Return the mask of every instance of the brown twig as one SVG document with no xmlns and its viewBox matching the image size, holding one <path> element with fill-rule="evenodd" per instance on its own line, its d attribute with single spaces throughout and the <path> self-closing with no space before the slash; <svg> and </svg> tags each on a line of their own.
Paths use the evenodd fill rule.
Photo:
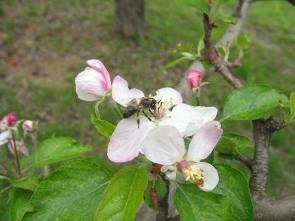
<svg viewBox="0 0 295 221">
<path fill-rule="evenodd" d="M 15 136 L 13 131 L 11 131 L 11 136 L 12 134 L 11 141 L 11 145 L 13 146 L 14 152 L 15 167 L 17 176 L 21 176 L 21 168 L 19 158 L 18 152 L 16 144 Z"/>
<path fill-rule="evenodd" d="M 222 47 L 223 45 L 227 44 L 232 45 L 235 39 L 240 33 L 242 29 L 243 25 L 245 21 L 249 6 L 251 2 L 251 0 L 239 0 L 239 2 L 233 15 L 236 19 L 236 23 L 234 24 L 229 25 L 228 29 L 226 31 L 216 44 L 216 48 Z"/>
<path fill-rule="evenodd" d="M 256 213 L 255 220 L 291 220 L 294 216 L 295 205 L 294 200 L 282 201 L 275 201 L 270 204 L 270 201 L 264 198 L 267 179 L 268 165 L 268 152 L 271 136 L 273 132 L 286 126 L 285 123 L 278 122 L 271 118 L 265 120 L 262 119 L 253 121 L 253 135 L 255 146 L 255 156 L 251 164 L 252 169 L 251 186 L 252 195 L 256 206 Z M 210 62 L 215 68 L 218 73 L 232 86 L 236 89 L 240 88 L 242 85 L 241 81 L 234 76 L 231 71 L 224 65 L 224 61 L 219 57 L 211 41 L 211 34 L 213 26 L 210 22 L 208 15 L 204 13 L 203 19 L 205 36 L 204 41 L 205 47 L 204 52 L 204 56 L 208 62 Z M 269 215 L 278 210 L 278 208 L 284 207 L 284 204 L 288 209 L 278 213 L 281 215 Z M 277 210 L 273 208 L 277 206 Z"/>
</svg>

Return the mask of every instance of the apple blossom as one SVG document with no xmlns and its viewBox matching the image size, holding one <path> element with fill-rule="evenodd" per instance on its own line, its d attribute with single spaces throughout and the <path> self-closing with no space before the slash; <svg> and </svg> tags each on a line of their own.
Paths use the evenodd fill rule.
<svg viewBox="0 0 295 221">
<path fill-rule="evenodd" d="M 16 122 L 16 114 L 13 112 L 9 112 L 11 113 L 6 114 L 2 119 L 0 122 L 0 130 L 2 130 L 2 131 L 7 129 L 8 127 L 12 127 Z"/>
<path fill-rule="evenodd" d="M 191 88 L 196 88 L 200 86 L 202 82 L 203 77 L 203 73 L 199 70 L 195 69 L 190 69 L 186 72 L 186 76 L 185 77 L 187 82 Z"/>
<path fill-rule="evenodd" d="M 26 156 L 30 155 L 29 154 L 28 150 L 25 145 L 23 141 L 15 141 L 16 149 L 19 153 L 20 152 Z M 8 148 L 11 154 L 14 155 L 15 153 L 14 142 L 9 142 L 8 144 Z"/>
<path fill-rule="evenodd" d="M 111 81 L 109 73 L 102 62 L 96 59 L 92 59 L 87 61 L 87 63 L 89 67 L 86 67 L 84 71 L 81 72 L 75 77 L 76 91 L 79 99 L 86 101 L 95 101 L 107 95 L 107 94 L 111 88 Z"/>
<path fill-rule="evenodd" d="M 190 88 L 195 89 L 193 88 L 198 88 L 202 85 L 202 81 L 204 77 L 205 73 L 205 70 L 203 66 L 200 62 L 194 62 L 188 70 L 187 70 L 185 74 L 185 78 L 187 82 L 190 87 Z"/>
<path fill-rule="evenodd" d="M 32 133 L 36 131 L 37 127 L 37 122 L 36 122 L 29 120 L 25 120 L 22 125 L 23 128 L 25 132 L 30 133 Z"/>
<path fill-rule="evenodd" d="M 181 135 L 176 128 L 169 126 L 156 128 L 154 131 L 147 136 L 147 142 L 144 143 L 142 150 L 147 158 L 152 162 L 164 165 L 162 168 L 162 172 L 167 173 L 167 177 L 170 179 L 175 179 L 177 169 L 181 172 L 186 181 L 192 182 L 200 187 L 203 191 L 210 191 L 214 189 L 217 184 L 219 179 L 217 170 L 210 164 L 206 162 L 199 162 L 202 160 L 207 158 L 213 150 L 215 146 L 218 142 L 221 136 L 223 131 L 219 122 L 215 121 L 212 121 L 205 124 L 197 130 L 197 131 L 193 136 L 188 148 L 187 153 L 183 139 Z"/>
<path fill-rule="evenodd" d="M 156 91 L 156 95 L 152 97 L 157 101 L 157 115 L 150 115 L 151 121 L 144 116 L 139 115 L 140 124 L 138 125 L 136 116 L 132 116 L 129 118 L 121 119 L 112 135 L 108 146 L 108 150 L 107 154 L 110 160 L 118 163 L 130 161 L 136 157 L 141 153 L 149 157 L 150 153 L 147 144 L 153 145 L 153 142 L 157 143 L 157 141 L 162 139 L 161 136 L 157 137 L 151 135 L 159 130 L 166 134 L 165 128 L 173 126 L 177 132 L 175 135 L 181 134 L 182 135 L 172 142 L 182 145 L 182 136 L 191 136 L 206 123 L 214 120 L 217 114 L 217 109 L 214 107 L 195 107 L 182 103 L 182 98 L 179 92 L 171 88 L 163 88 Z M 112 85 L 112 96 L 114 100 L 125 108 L 131 100 L 143 98 L 145 93 L 137 89 L 128 89 L 128 82 L 119 76 L 116 76 Z M 183 150 L 179 153 L 171 152 L 167 150 L 168 155 L 163 157 L 163 159 L 167 158 L 166 165 L 172 164 L 177 161 L 181 161 L 182 154 L 184 154 Z M 167 140 L 165 144 L 173 146 L 174 144 Z"/>
</svg>

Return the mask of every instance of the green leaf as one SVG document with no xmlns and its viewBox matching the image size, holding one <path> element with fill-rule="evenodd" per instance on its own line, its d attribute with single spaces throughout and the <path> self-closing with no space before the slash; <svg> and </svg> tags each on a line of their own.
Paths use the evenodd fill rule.
<svg viewBox="0 0 295 221">
<path fill-rule="evenodd" d="M 115 128 L 115 126 L 111 123 L 105 120 L 102 120 L 98 118 L 94 115 L 91 115 L 91 121 L 93 125 L 94 125 L 98 133 L 103 136 L 107 138 L 110 138 Z"/>
<path fill-rule="evenodd" d="M 285 106 L 288 102 L 288 98 L 284 94 L 280 93 L 276 90 L 265 86 L 246 86 L 238 90 L 233 91 L 227 98 L 225 102 L 224 107 L 223 119 L 230 120 L 255 120 L 261 118 L 265 118 L 271 115 L 275 109 L 281 106 Z"/>
<path fill-rule="evenodd" d="M 53 220 L 88 221 L 93 221 L 94 217 L 95 211 L 101 199 L 102 194 L 110 180 L 112 174 L 108 168 L 101 163 L 94 159 L 89 159 L 85 160 L 75 160 L 67 162 L 43 180 L 33 195 L 31 201 L 34 207 L 34 213 L 28 213 L 25 217 L 25 221 L 49 221 Z"/>
<path fill-rule="evenodd" d="M 143 199 L 144 192 L 147 186 L 148 182 L 148 174 L 146 168 L 142 167 L 136 167 L 130 166 L 122 169 L 117 172 L 113 177 L 105 192 L 99 205 L 97 211 L 95 220 L 100 221 L 129 221 L 134 220 L 136 212 L 141 203 Z"/>
<path fill-rule="evenodd" d="M 247 49 L 249 46 L 251 42 L 251 38 L 249 34 L 241 34 L 236 38 L 235 42 L 237 47 L 241 49 Z"/>
<path fill-rule="evenodd" d="M 148 186 L 144 194 L 144 199 L 148 206 L 152 208 L 153 208 L 153 205 L 150 193 L 150 189 L 153 188 L 154 188 L 157 194 L 158 200 L 159 202 L 166 194 L 167 190 L 165 182 L 160 178 L 153 181 L 153 180 L 148 182 Z"/>
<path fill-rule="evenodd" d="M 29 201 L 31 197 L 32 193 L 31 191 L 20 189 L 14 189 L 13 192 L 13 197 L 10 203 L 9 208 L 9 221 L 21 221 L 26 212 L 33 211 L 33 208 Z"/>
<path fill-rule="evenodd" d="M 28 190 L 34 191 L 37 187 L 39 184 L 39 182 L 38 177 L 34 176 L 27 176 L 29 177 L 13 178 L 10 181 L 13 186 L 17 188 Z"/>
<path fill-rule="evenodd" d="M 222 155 L 224 154 L 218 154 L 220 153 L 216 152 L 214 154 L 214 164 L 218 164 L 227 165 L 239 171 L 246 179 L 249 183 L 252 174 L 250 168 L 241 161 L 239 160 L 233 159 L 227 158 L 229 157 Z"/>
<path fill-rule="evenodd" d="M 42 142 L 37 149 L 32 155 L 27 158 L 23 158 L 21 165 L 25 167 L 39 167 L 59 162 L 77 157 L 90 151 L 91 147 L 82 145 L 75 140 L 71 138 L 63 137 L 59 137 L 55 138 L 50 138 Z"/>
<path fill-rule="evenodd" d="M 177 0 L 177 2 L 178 2 L 185 5 L 191 6 L 199 10 L 204 13 L 208 13 L 209 11 L 209 7 L 208 0 Z"/>
<path fill-rule="evenodd" d="M 236 17 L 232 16 L 225 16 L 221 15 L 217 17 L 223 22 L 229 24 L 235 24 L 237 20 Z"/>
<path fill-rule="evenodd" d="M 229 210 L 227 198 L 219 194 L 214 193 L 210 192 L 205 192 L 199 189 L 196 185 L 190 184 L 177 184 L 177 187 L 175 195 L 175 204 L 178 211 L 180 215 L 181 221 L 215 221 L 236 220 L 231 218 L 230 220 L 231 214 L 229 214 Z"/>
<path fill-rule="evenodd" d="M 240 157 L 241 156 L 253 157 L 254 150 L 254 146 L 250 140 L 246 137 L 240 135 L 234 134 L 224 134 L 221 138 L 215 149 L 217 152 L 225 154 L 229 154 Z"/>
<path fill-rule="evenodd" d="M 179 58 L 178 58 L 170 62 L 164 66 L 164 69 L 168 69 L 173 67 L 185 61 L 191 60 L 195 60 L 196 59 L 192 59 L 188 57 L 181 57 Z"/>
<path fill-rule="evenodd" d="M 230 204 L 229 208 L 230 208 L 231 212 L 234 216 L 239 217 L 239 220 L 244 221 L 253 221 L 253 207 L 249 188 L 248 183 L 245 177 L 237 170 L 225 165 L 216 166 L 218 171 L 220 180 L 218 185 L 214 192 L 221 194 L 227 197 Z"/>
<path fill-rule="evenodd" d="M 295 92 L 292 92 L 290 95 L 290 109 L 291 115 L 295 115 Z"/>
</svg>

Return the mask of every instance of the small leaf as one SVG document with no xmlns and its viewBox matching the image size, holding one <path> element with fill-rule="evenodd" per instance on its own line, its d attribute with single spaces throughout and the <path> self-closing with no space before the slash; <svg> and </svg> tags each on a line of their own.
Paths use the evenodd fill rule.
<svg viewBox="0 0 295 221">
<path fill-rule="evenodd" d="M 237 20 L 236 17 L 232 16 L 224 16 L 220 15 L 218 18 L 223 22 L 229 24 L 235 24 Z"/>
<path fill-rule="evenodd" d="M 295 92 L 292 92 L 290 95 L 290 109 L 291 115 L 295 116 Z"/>
<path fill-rule="evenodd" d="M 177 2 L 178 2 L 185 5 L 191 6 L 199 10 L 204 13 L 208 13 L 209 11 L 209 7 L 208 0 L 177 0 Z"/>
<path fill-rule="evenodd" d="M 247 49 L 249 46 L 251 42 L 251 38 L 249 34 L 241 34 L 236 38 L 235 42 L 237 47 L 241 49 Z"/>
<path fill-rule="evenodd" d="M 112 174 L 108 168 L 100 162 L 95 159 L 89 159 L 85 160 L 78 160 L 68 161 L 59 168 L 44 179 L 33 195 L 31 201 L 34 207 L 34 212 L 26 214 L 24 221 L 62 220 L 81 221 L 93 221 L 96 208 L 100 201 L 102 194 L 110 180 Z"/>
<path fill-rule="evenodd" d="M 191 60 L 195 60 L 187 57 L 181 57 L 179 58 L 178 58 L 170 62 L 164 66 L 164 69 L 168 69 L 173 67 L 185 61 Z"/>
<path fill-rule="evenodd" d="M 105 192 L 104 193 L 97 210 L 96 217 L 95 221 L 129 221 L 134 220 L 136 212 L 141 203 L 143 199 L 144 192 L 147 186 L 148 182 L 148 174 L 146 168 L 142 167 L 136 167 L 130 166 L 122 169 L 117 172 L 113 177 Z"/>
<path fill-rule="evenodd" d="M 29 200 L 30 200 L 32 193 L 33 192 L 21 189 L 14 189 L 12 195 L 13 193 L 13 197 L 10 203 L 9 208 L 9 217 L 10 217 L 9 221 L 21 221 L 26 212 L 33 211 L 33 206 L 31 205 Z"/>
<path fill-rule="evenodd" d="M 103 136 L 107 138 L 110 138 L 115 128 L 115 126 L 111 123 L 105 120 L 102 120 L 98 118 L 94 115 L 91 115 L 91 121 L 93 125 L 94 125 L 98 133 Z"/>
<path fill-rule="evenodd" d="M 215 149 L 217 152 L 225 154 L 229 154 L 240 157 L 241 156 L 246 156 L 252 159 L 254 150 L 254 146 L 250 140 L 246 137 L 240 135 L 234 134 L 224 134 L 221 138 Z"/>
<path fill-rule="evenodd" d="M 10 181 L 11 183 L 14 187 L 23 189 L 28 190 L 34 191 L 37 187 L 39 184 L 39 182 L 38 177 L 34 176 L 27 176 L 29 177 L 13 178 Z"/>
<path fill-rule="evenodd" d="M 248 183 L 245 177 L 237 170 L 225 165 L 216 166 L 218 171 L 220 179 L 217 187 L 213 192 L 221 194 L 227 197 L 230 204 L 229 208 L 230 208 L 231 212 L 235 217 L 239 217 L 239 220 L 244 221 L 253 221 L 253 207 L 249 188 Z"/>
<path fill-rule="evenodd" d="M 59 162 L 77 157 L 90 151 L 91 147 L 82 145 L 75 140 L 71 138 L 63 137 L 58 137 L 54 138 L 50 138 L 42 142 L 34 153 L 27 158 L 23 158 L 21 166 L 22 165 L 26 167 L 39 167 Z"/>
<path fill-rule="evenodd" d="M 269 117 L 275 109 L 281 106 L 285 106 L 288 102 L 288 98 L 284 94 L 280 93 L 276 90 L 265 86 L 246 86 L 238 90 L 233 91 L 227 98 L 225 102 L 224 107 L 223 119 L 228 120 L 256 120 L 256 119 Z"/>
<path fill-rule="evenodd" d="M 178 211 L 180 215 L 181 221 L 214 221 L 235 220 L 229 213 L 229 206 L 228 208 L 229 203 L 225 197 L 221 195 L 210 192 L 205 192 L 199 189 L 196 185 L 190 184 L 177 184 L 177 187 L 175 195 L 175 204 Z M 228 218 L 231 217 L 232 219 Z"/>
</svg>

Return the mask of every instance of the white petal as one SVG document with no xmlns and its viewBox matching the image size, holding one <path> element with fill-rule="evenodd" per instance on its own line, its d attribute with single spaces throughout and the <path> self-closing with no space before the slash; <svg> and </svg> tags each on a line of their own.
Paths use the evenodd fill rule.
<svg viewBox="0 0 295 221">
<path fill-rule="evenodd" d="M 133 118 L 124 119 L 119 122 L 114 132 L 111 137 L 108 147 L 108 151 L 107 153 L 108 157 L 111 161 L 120 163 L 121 162 L 126 162 L 131 160 L 138 156 L 142 142 L 148 133 L 154 126 L 154 124 L 145 118 L 140 118 L 139 128 L 138 129 L 137 119 L 132 117 Z"/>
<path fill-rule="evenodd" d="M 162 166 L 161 170 L 162 174 L 163 172 L 169 180 L 176 180 L 177 170 L 176 166 L 173 166 L 170 165 L 166 166 Z"/>
<path fill-rule="evenodd" d="M 0 134 L 0 145 L 6 144 L 7 143 L 9 138 L 10 138 L 11 134 L 12 133 L 8 130 L 6 131 L 5 131 L 1 133 Z"/>
<path fill-rule="evenodd" d="M 110 75 L 108 71 L 105 67 L 103 63 L 100 60 L 96 59 L 90 59 L 89 61 L 88 59 L 86 63 L 92 68 L 100 72 L 102 75 L 104 79 L 105 83 L 109 89 L 111 86 L 111 82 Z"/>
<path fill-rule="evenodd" d="M 204 181 L 203 185 L 199 186 L 203 191 L 212 191 L 217 185 L 219 181 L 219 178 L 217 170 L 211 164 L 204 162 L 198 162 L 194 164 L 195 166 L 203 171 L 203 176 Z"/>
<path fill-rule="evenodd" d="M 175 163 L 181 160 L 185 152 L 185 148 L 183 139 L 177 129 L 173 127 L 169 126 L 162 126 L 154 128 L 150 131 L 143 142 L 142 148 L 142 152 L 146 157 L 146 158 L 155 163 L 163 165 L 170 165 Z"/>
<path fill-rule="evenodd" d="M 200 106 L 196 107 L 190 105 L 184 104 L 177 104 L 173 109 L 167 117 L 163 119 L 160 123 L 162 125 L 170 125 L 176 127 L 180 132 L 183 136 L 189 136 L 193 135 L 196 131 L 206 123 L 210 121 L 214 120 L 217 114 L 217 109 L 214 107 L 204 107 Z"/>
<path fill-rule="evenodd" d="M 94 101 L 99 99 L 100 97 L 105 96 L 108 90 L 109 89 L 105 87 L 105 82 L 103 77 L 101 73 L 91 68 L 86 68 L 85 70 L 79 73 L 75 79 L 76 88 L 76 92 L 79 98 L 79 99 L 87 101 Z"/>
<path fill-rule="evenodd" d="M 172 104 L 170 105 L 173 106 L 182 103 L 183 100 L 181 94 L 176 90 L 172 88 L 166 87 L 167 88 L 162 88 L 156 91 L 156 95 L 154 97 L 156 100 L 168 103 L 168 102 Z"/>
<path fill-rule="evenodd" d="M 193 137 L 193 138 L 189 146 L 189 147 L 187 155 L 187 160 L 197 162 L 208 157 L 218 142 L 221 136 L 223 131 L 219 122 L 217 121 L 211 121 L 200 128 Z"/>
<path fill-rule="evenodd" d="M 128 83 L 126 80 L 119 76 L 116 76 L 113 81 L 112 88 L 112 96 L 113 100 L 114 100 L 121 105 L 126 107 L 131 100 L 134 99 L 138 99 L 144 97 L 144 93 L 141 91 L 137 89 L 129 89 L 128 87 Z"/>
</svg>

